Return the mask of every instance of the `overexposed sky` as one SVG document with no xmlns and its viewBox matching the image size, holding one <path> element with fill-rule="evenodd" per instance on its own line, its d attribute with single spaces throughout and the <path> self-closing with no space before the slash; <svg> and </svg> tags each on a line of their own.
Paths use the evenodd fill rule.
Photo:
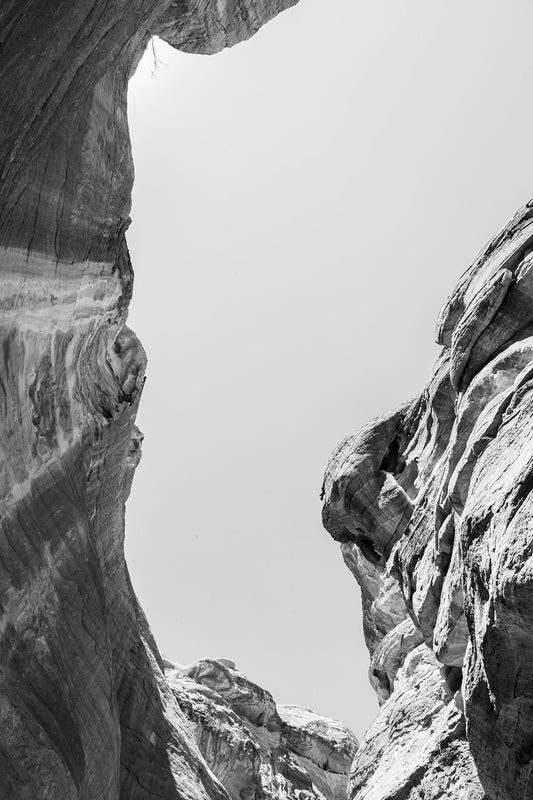
<svg viewBox="0 0 533 800">
<path fill-rule="evenodd" d="M 533 111 L 530 99 L 532 4 L 497 0 L 384 0 L 376 2 L 302 0 L 247 42 L 214 57 L 185 55 L 156 41 L 157 66 L 150 48 L 131 83 L 129 101 L 136 179 L 129 244 L 137 278 L 129 323 L 141 338 L 150 361 L 138 423 L 146 437 L 127 512 L 126 552 L 134 584 L 162 652 L 184 664 L 203 656 L 232 658 L 249 677 L 271 691 L 278 702 L 301 704 L 343 721 L 360 737 L 378 709 L 367 679 L 368 657 L 362 638 L 359 589 L 321 525 L 319 491 L 329 453 L 343 436 L 419 392 L 427 381 L 437 350 L 432 338 L 439 308 L 483 243 L 531 196 Z"/>
</svg>

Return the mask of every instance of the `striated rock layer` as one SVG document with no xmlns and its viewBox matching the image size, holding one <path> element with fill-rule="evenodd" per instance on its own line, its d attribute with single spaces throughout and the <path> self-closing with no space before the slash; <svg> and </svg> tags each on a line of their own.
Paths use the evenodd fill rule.
<svg viewBox="0 0 533 800">
<path fill-rule="evenodd" d="M 302 800 L 344 800 L 351 764 L 358 745 L 352 733 L 335 721 L 316 715 L 310 710 L 294 706 L 276 705 L 270 693 L 250 681 L 237 670 L 234 663 L 225 659 L 204 659 L 185 668 L 165 660 L 167 681 L 181 709 L 191 722 L 196 742 L 209 767 L 224 786 L 233 800 L 252 800 L 256 798 L 282 798 Z"/>
<path fill-rule="evenodd" d="M 533 203 L 528 203 L 484 249 L 462 278 L 440 316 L 437 336 L 442 349 L 429 384 L 419 397 L 343 441 L 332 456 L 325 475 L 323 521 L 328 531 L 340 544 L 343 558 L 361 586 L 366 641 L 371 655 L 370 679 L 383 706 L 354 759 L 349 795 L 356 800 L 431 800 L 442 797 L 472 800 L 524 800 L 533 796 L 533 315 Z"/>
<path fill-rule="evenodd" d="M 248 37 L 294 0 L 4 0 L 0 5 L 0 505 L 0 798 L 10 800 L 247 800 L 251 798 L 341 800 L 356 742 L 347 730 L 304 709 L 278 705 L 225 660 L 204 660 L 184 669 L 162 659 L 132 589 L 123 555 L 124 509 L 143 440 L 134 423 L 147 359 L 126 321 L 133 277 L 126 243 L 133 173 L 126 116 L 126 83 L 153 33 L 186 52 L 213 53 Z M 383 708 L 355 756 L 348 789 L 353 800 L 524 800 L 533 796 L 533 571 L 531 533 L 533 470 L 533 211 L 529 204 L 491 242 L 461 280 L 439 320 L 438 339 L 444 348 L 423 395 L 345 440 L 333 455 L 324 480 L 324 522 L 361 587 L 366 638 L 371 655 L 370 678 Z"/>
<path fill-rule="evenodd" d="M 133 173 L 126 114 L 126 83 L 154 32 L 175 46 L 195 53 L 212 53 L 246 38 L 294 0 L 4 0 L 0 4 L 0 505 L 0 796 L 1 800 L 237 800 L 280 798 L 339 800 L 345 793 L 347 774 L 356 743 L 348 731 L 303 709 L 277 707 L 269 694 L 247 681 L 228 662 L 202 662 L 187 669 L 166 669 L 131 586 L 123 554 L 124 508 L 143 439 L 134 422 L 144 378 L 145 353 L 126 321 L 133 281 L 126 241 Z"/>
</svg>

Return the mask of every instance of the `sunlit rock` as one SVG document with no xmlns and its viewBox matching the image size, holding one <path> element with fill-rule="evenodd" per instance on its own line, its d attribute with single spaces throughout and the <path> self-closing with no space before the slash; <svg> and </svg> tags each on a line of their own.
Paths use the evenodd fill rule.
<svg viewBox="0 0 533 800">
<path fill-rule="evenodd" d="M 346 439 L 332 456 L 325 475 L 323 520 L 327 529 L 341 544 L 342 555 L 361 585 L 365 633 L 371 654 L 370 677 L 383 707 L 356 754 L 350 788 L 352 800 L 415 800 L 442 797 L 499 800 L 525 800 L 533 794 L 533 567 L 531 542 L 533 470 L 533 284 L 531 268 L 533 241 L 532 210 L 529 203 L 485 248 L 470 269 L 466 271 L 439 318 L 438 341 L 444 346 L 431 380 L 419 398 Z"/>
</svg>

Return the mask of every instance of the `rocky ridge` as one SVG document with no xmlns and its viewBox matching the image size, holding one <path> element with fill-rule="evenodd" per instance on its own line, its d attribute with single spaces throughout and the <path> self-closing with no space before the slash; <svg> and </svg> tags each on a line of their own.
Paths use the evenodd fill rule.
<svg viewBox="0 0 533 800">
<path fill-rule="evenodd" d="M 370 678 L 383 708 L 367 733 L 355 758 L 349 792 L 353 800 L 431 800 L 443 797 L 473 800 L 524 800 L 533 794 L 533 735 L 531 657 L 533 630 L 531 530 L 533 474 L 532 427 L 533 413 L 533 211 L 529 202 L 486 247 L 464 275 L 441 313 L 436 337 L 442 348 L 429 384 L 419 397 L 344 440 L 331 456 L 324 480 L 323 525 L 340 544 L 343 557 L 361 587 L 366 642 L 371 655 Z"/>
<path fill-rule="evenodd" d="M 168 684 L 182 711 L 193 724 L 194 738 L 209 767 L 224 786 L 233 800 L 246 800 L 250 798 L 294 798 L 298 800 L 343 800 L 346 796 L 347 781 L 354 755 L 358 745 L 352 733 L 335 721 L 319 716 L 307 709 L 293 706 L 276 705 L 270 693 L 250 681 L 237 670 L 234 663 L 226 659 L 203 659 L 185 668 L 165 660 L 165 674 Z"/>
</svg>

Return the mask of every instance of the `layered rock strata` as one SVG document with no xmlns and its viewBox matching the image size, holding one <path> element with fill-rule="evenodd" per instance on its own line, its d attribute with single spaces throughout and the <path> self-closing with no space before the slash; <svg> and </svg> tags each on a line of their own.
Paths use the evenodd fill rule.
<svg viewBox="0 0 533 800">
<path fill-rule="evenodd" d="M 144 379 L 145 354 L 126 322 L 133 277 L 126 244 L 133 173 L 126 116 L 126 83 L 153 33 L 187 52 L 212 53 L 246 38 L 294 0 L 5 0 L 0 7 L 0 341 L 0 615 L 0 797 L 14 800 L 144 800 L 256 798 L 341 798 L 355 741 L 346 730 L 303 709 L 279 706 L 226 661 L 203 661 L 184 669 L 162 660 L 132 589 L 123 555 L 124 508 L 143 439 L 134 422 Z M 533 795 L 532 563 L 531 556 L 533 285 L 533 212 L 529 203 L 494 239 L 465 274 L 440 317 L 438 338 L 444 349 L 423 395 L 344 441 L 332 457 L 325 479 L 324 521 L 361 586 L 371 679 L 383 708 L 354 758 L 349 794 L 356 800 L 525 799 Z"/>
<path fill-rule="evenodd" d="M 524 800 L 533 796 L 533 539 L 533 203 L 528 203 L 481 253 L 464 275 L 440 315 L 437 336 L 442 350 L 429 383 L 420 396 L 343 441 L 332 456 L 325 475 L 323 521 L 328 531 L 340 544 L 343 558 L 361 586 L 366 641 L 371 655 L 370 679 L 383 706 L 355 758 L 349 795 L 356 800 L 432 800 L 441 797 L 476 800 Z"/>
<path fill-rule="evenodd" d="M 357 748 L 357 741 L 351 732 L 336 722 L 317 715 L 308 709 L 292 706 L 276 705 L 270 693 L 250 681 L 237 670 L 234 663 L 225 659 L 204 659 L 185 668 L 165 660 L 167 681 L 181 709 L 192 723 L 196 742 L 209 767 L 224 786 L 233 800 L 252 800 L 260 798 L 283 798 L 301 800 L 344 800 L 352 761 Z"/>
<path fill-rule="evenodd" d="M 134 423 L 147 361 L 141 345 L 126 323 L 133 278 L 126 242 L 133 174 L 126 114 L 127 81 L 154 32 L 182 50 L 209 54 L 246 38 L 294 0 L 16 0 L 5 0 L 0 7 L 0 450 L 0 797 L 9 800 L 168 800 L 176 798 L 229 800 L 219 763 L 190 719 L 186 687 L 167 681 L 162 660 L 134 594 L 123 555 L 124 507 L 143 440 Z M 258 720 L 245 746 L 272 770 L 271 786 L 250 773 L 255 796 L 280 797 L 285 790 L 274 784 L 280 774 L 296 796 L 319 795 L 329 780 L 338 785 L 335 757 L 329 766 L 313 761 L 320 750 L 320 726 L 311 734 L 308 758 L 289 741 L 305 739 L 314 724 L 278 710 L 270 755 L 263 755 L 263 726 Z M 189 685 L 191 705 L 206 690 L 202 681 Z M 330 725 L 333 753 L 337 733 Z"/>
</svg>

